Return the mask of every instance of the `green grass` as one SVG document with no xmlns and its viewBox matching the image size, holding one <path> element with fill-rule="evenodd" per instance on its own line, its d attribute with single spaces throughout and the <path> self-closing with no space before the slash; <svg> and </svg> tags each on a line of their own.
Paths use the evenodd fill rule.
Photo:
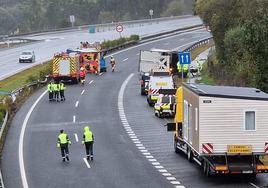
<svg viewBox="0 0 268 188">
<path fill-rule="evenodd" d="M 197 56 L 206 50 L 215 45 L 213 44 L 215 43 L 211 42 L 206 45 L 196 48 L 191 51 L 191 59 L 194 60 L 198 57 Z"/>
<path fill-rule="evenodd" d="M 206 62 L 204 65 L 203 63 L 203 68 L 201 72 L 201 78 L 200 80 L 196 80 L 196 83 L 200 83 L 210 85 L 217 85 L 216 79 L 215 81 L 211 76 L 210 77 L 208 70 Z"/>
<path fill-rule="evenodd" d="M 27 84 L 31 82 L 36 80 L 41 79 L 47 74 L 50 74 L 51 68 L 51 64 L 50 62 L 46 62 L 46 63 L 41 64 L 16 74 L 1 81 L 0 82 L 0 91 L 9 92 L 10 92 L 18 88 L 22 87 Z"/>
</svg>

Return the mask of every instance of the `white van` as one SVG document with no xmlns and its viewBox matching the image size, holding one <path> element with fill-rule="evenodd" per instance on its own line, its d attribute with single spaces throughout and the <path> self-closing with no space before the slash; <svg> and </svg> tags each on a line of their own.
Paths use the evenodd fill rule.
<svg viewBox="0 0 268 188">
<path fill-rule="evenodd" d="M 150 106 L 155 106 L 153 105 L 157 102 L 159 94 L 159 89 L 174 89 L 174 84 L 172 76 L 150 76 L 150 78 L 148 90 L 147 101 Z"/>
</svg>

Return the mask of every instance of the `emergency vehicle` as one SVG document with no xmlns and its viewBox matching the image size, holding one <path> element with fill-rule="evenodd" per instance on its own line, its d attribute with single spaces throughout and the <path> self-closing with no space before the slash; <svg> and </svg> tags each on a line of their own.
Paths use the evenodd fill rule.
<svg viewBox="0 0 268 188">
<path fill-rule="evenodd" d="M 174 119 L 174 123 L 168 123 L 167 126 L 168 131 L 174 131 L 174 148 L 177 153 L 187 154 L 187 158 L 190 162 L 194 161 L 202 167 L 204 173 L 208 176 L 219 174 L 249 174 L 254 177 L 259 173 L 268 173 L 268 131 L 267 127 L 268 123 L 268 94 L 265 93 L 255 88 L 220 86 L 212 86 L 200 84 L 184 84 L 177 90 L 176 97 L 176 114 Z"/>
<path fill-rule="evenodd" d="M 76 83 L 77 85 L 79 78 L 79 73 L 80 69 L 79 62 L 79 55 L 75 53 L 72 53 L 68 54 L 64 52 L 63 53 L 59 53 L 54 55 L 52 62 L 52 76 L 55 81 L 59 81 L 61 80 Z"/>
<path fill-rule="evenodd" d="M 165 117 L 174 117 L 175 115 L 175 105 L 176 101 L 175 98 L 176 89 L 160 89 L 159 92 L 159 96 L 157 101 L 155 105 L 154 104 L 155 116 L 156 116 L 160 118 Z"/>
<path fill-rule="evenodd" d="M 172 76 L 164 76 L 158 75 L 155 72 L 153 76 L 150 76 L 150 78 L 148 86 L 148 90 L 147 101 L 150 107 L 151 106 L 155 106 L 153 105 L 157 102 L 159 94 L 159 90 L 162 89 L 174 89 L 174 84 Z"/>
</svg>

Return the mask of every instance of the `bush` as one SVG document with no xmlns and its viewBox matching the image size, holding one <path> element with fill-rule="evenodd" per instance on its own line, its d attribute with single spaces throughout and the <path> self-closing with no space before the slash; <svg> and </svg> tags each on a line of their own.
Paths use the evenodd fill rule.
<svg viewBox="0 0 268 188">
<path fill-rule="evenodd" d="M 118 46 L 124 44 L 128 42 L 138 41 L 140 37 L 137 35 L 132 35 L 129 37 L 122 37 L 118 39 L 112 40 L 107 40 L 106 42 L 106 40 L 101 43 L 101 45 L 103 49 L 107 49 Z"/>
</svg>

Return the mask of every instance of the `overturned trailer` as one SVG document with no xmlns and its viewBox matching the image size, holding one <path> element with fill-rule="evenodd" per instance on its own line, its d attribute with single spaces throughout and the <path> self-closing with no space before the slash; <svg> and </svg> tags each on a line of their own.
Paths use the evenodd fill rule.
<svg viewBox="0 0 268 188">
<path fill-rule="evenodd" d="M 220 86 L 213 86 L 193 84 L 183 84 L 182 88 L 179 88 L 176 94 L 176 98 L 177 102 L 175 119 L 174 123 L 167 124 L 168 131 L 175 131 L 174 138 L 174 147 L 176 152 L 181 152 L 187 155 L 188 160 L 197 162 L 203 169 L 204 173 L 208 176 L 214 174 L 251 174 L 255 176 L 258 173 L 268 173 L 268 94 L 265 93 L 255 88 L 234 87 Z"/>
</svg>

